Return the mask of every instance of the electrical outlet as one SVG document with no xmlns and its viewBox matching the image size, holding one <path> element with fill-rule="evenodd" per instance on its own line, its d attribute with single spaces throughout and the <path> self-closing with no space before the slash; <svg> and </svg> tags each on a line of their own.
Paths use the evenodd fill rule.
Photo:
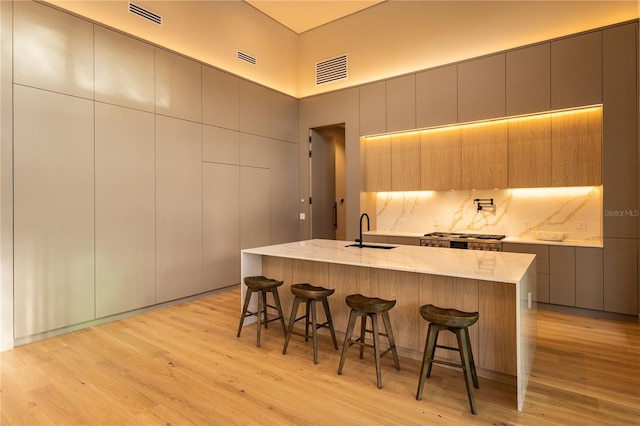
<svg viewBox="0 0 640 426">
<path fill-rule="evenodd" d="M 575 225 L 575 230 L 578 231 L 586 231 L 587 226 L 586 223 L 587 222 L 576 222 Z"/>
<path fill-rule="evenodd" d="M 432 221 L 433 228 L 434 227 L 438 227 L 439 225 L 439 220 L 438 218 L 434 218 Z"/>
<path fill-rule="evenodd" d="M 532 223 L 530 221 L 526 221 L 525 224 L 525 229 L 527 229 L 527 230 L 531 228 L 532 227 Z"/>
</svg>

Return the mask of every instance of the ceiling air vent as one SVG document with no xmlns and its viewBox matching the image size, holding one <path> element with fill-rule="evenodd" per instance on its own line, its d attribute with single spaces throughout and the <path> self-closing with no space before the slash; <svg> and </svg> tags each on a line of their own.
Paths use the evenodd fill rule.
<svg viewBox="0 0 640 426">
<path fill-rule="evenodd" d="M 316 85 L 319 85 L 348 78 L 347 69 L 348 61 L 347 54 L 346 54 L 316 63 Z"/>
<path fill-rule="evenodd" d="M 250 55 L 240 51 L 237 51 L 237 58 L 244 61 L 249 63 L 253 65 L 257 65 L 257 61 L 256 58 Z"/>
<path fill-rule="evenodd" d="M 162 16 L 161 16 L 142 7 L 131 2 L 129 2 L 129 12 L 139 16 L 158 25 L 162 26 Z"/>
</svg>

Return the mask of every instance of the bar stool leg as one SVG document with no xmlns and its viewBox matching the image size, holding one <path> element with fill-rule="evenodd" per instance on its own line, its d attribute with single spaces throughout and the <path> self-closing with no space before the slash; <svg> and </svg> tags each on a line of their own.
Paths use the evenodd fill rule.
<svg viewBox="0 0 640 426">
<path fill-rule="evenodd" d="M 472 388 L 473 384 L 472 379 L 471 367 L 469 358 L 470 348 L 468 345 L 467 330 L 464 328 L 454 330 L 457 337 L 462 365 L 467 391 L 471 411 L 473 414 L 477 414 L 476 406 Z"/>
<path fill-rule="evenodd" d="M 400 370 L 400 365 L 392 329 L 388 311 L 382 312 L 383 321 L 391 349 L 394 361 L 395 367 L 398 370 Z"/>
<path fill-rule="evenodd" d="M 346 332 L 339 367 L 337 374 L 341 375 L 346 358 L 346 354 L 348 349 L 351 345 L 350 340 L 352 336 L 356 320 L 359 315 L 353 310 L 351 310 L 349 318 L 348 326 Z"/>
<path fill-rule="evenodd" d="M 428 365 L 426 377 L 428 378 L 430 377 L 436 350 L 438 337 L 441 327 L 434 324 L 429 324 L 429 332 L 433 331 L 434 336 L 432 345 L 430 348 L 429 361 L 429 365 Z"/>
<path fill-rule="evenodd" d="M 437 329 L 430 324 L 428 330 L 427 337 L 425 341 L 425 346 L 419 382 L 416 397 L 417 400 L 421 400 L 425 379 L 430 376 L 430 372 L 436 344 L 438 332 Z"/>
<path fill-rule="evenodd" d="M 317 328 L 316 305 L 316 299 L 307 301 L 311 305 L 312 331 L 313 347 L 314 357 L 314 364 L 318 364 L 317 338 Z"/>
<path fill-rule="evenodd" d="M 479 389 L 479 385 L 473 354 L 472 347 L 470 339 L 470 337 L 468 329 L 465 329 L 465 333 L 467 342 L 467 346 L 469 349 L 469 357 L 470 363 L 473 382 L 476 389 Z"/>
<path fill-rule="evenodd" d="M 382 387 L 381 371 L 380 358 L 379 335 L 378 325 L 377 314 L 373 313 L 375 314 L 370 314 L 372 322 L 373 338 L 374 354 L 375 358 L 377 381 L 377 385 L 380 390 Z"/>
<path fill-rule="evenodd" d="M 285 341 L 283 349 L 283 354 L 286 354 L 287 349 L 292 332 L 296 319 L 298 308 L 300 302 L 300 298 L 296 296 L 293 303 L 291 315 L 288 328 L 285 335 Z"/>
<path fill-rule="evenodd" d="M 309 332 L 309 328 L 310 308 L 311 300 L 307 298 L 305 307 L 306 311 L 305 318 L 305 342 L 308 342 Z"/>
<path fill-rule="evenodd" d="M 279 297 L 278 293 L 277 288 L 272 288 L 271 290 L 275 303 L 276 308 L 278 313 L 282 329 L 284 334 L 286 335 L 286 327 Z M 266 312 L 265 313 L 265 318 L 266 316 Z M 266 311 L 266 307 L 265 310 Z"/>
<path fill-rule="evenodd" d="M 369 315 L 363 314 L 361 316 L 360 314 L 361 320 L 361 332 L 359 341 L 363 344 L 361 345 L 360 346 L 360 359 L 363 359 L 364 348 L 366 332 L 366 324 L 368 316 Z"/>
<path fill-rule="evenodd" d="M 335 349 L 338 350 L 338 346 L 336 337 L 334 329 L 328 301 L 326 298 L 323 298 L 322 301 L 323 306 L 328 325 L 330 330 L 334 346 Z"/>
<path fill-rule="evenodd" d="M 258 297 L 258 306 L 256 318 L 257 318 L 257 347 L 260 347 L 261 327 L 263 311 L 265 318 L 265 329 L 266 327 L 266 306 L 264 302 L 266 296 L 263 290 L 259 290 Z"/>
<path fill-rule="evenodd" d="M 241 332 L 248 308 L 248 306 L 250 302 L 251 297 L 254 291 L 250 288 L 247 288 L 247 290 L 245 294 L 245 298 L 243 306 L 243 308 L 237 333 L 237 337 L 240 337 L 241 333 Z"/>
</svg>

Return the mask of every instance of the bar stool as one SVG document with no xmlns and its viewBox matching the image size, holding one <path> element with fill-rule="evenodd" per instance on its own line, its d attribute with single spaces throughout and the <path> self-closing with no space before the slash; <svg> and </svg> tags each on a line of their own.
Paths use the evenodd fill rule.
<svg viewBox="0 0 640 426">
<path fill-rule="evenodd" d="M 479 390 L 479 385 L 469 335 L 468 328 L 477 322 L 479 317 L 478 312 L 471 313 L 452 309 L 443 309 L 430 304 L 420 307 L 420 314 L 429 324 L 416 399 L 421 401 L 425 378 L 430 377 L 433 363 L 443 364 L 460 368 L 463 370 L 471 412 L 477 414 L 476 406 L 472 386 Z M 434 359 L 436 347 L 460 352 L 461 365 L 447 361 Z M 458 344 L 457 348 L 437 344 L 437 338 L 440 330 L 448 330 L 456 335 Z"/>
<path fill-rule="evenodd" d="M 400 371 L 399 361 L 391 326 L 388 311 L 396 305 L 396 300 L 388 300 L 367 297 L 360 294 L 354 294 L 346 297 L 346 303 L 351 309 L 341 357 L 338 371 L 338 375 L 342 374 L 343 367 L 345 362 L 347 350 L 351 345 L 356 344 L 360 346 L 360 359 L 363 359 L 364 347 L 373 347 L 376 365 L 377 381 L 378 388 L 382 388 L 381 369 L 379 360 L 391 350 L 394 360 L 395 368 Z M 379 335 L 386 336 L 390 346 L 384 352 L 380 353 Z M 361 318 L 361 331 L 360 336 L 356 339 L 352 339 L 352 335 L 357 318 Z M 382 317 L 386 333 L 379 332 L 378 327 L 378 315 L 379 313 Z M 365 340 L 365 333 L 373 333 L 373 344 L 367 344 Z M 366 328 L 367 317 L 371 317 L 372 331 Z"/>
<path fill-rule="evenodd" d="M 254 276 L 252 277 L 246 277 L 244 281 L 247 287 L 240 323 L 238 328 L 237 337 L 240 337 L 241 332 L 245 318 L 249 316 L 256 316 L 257 328 L 257 347 L 260 347 L 260 343 L 261 325 L 264 324 L 266 329 L 268 326 L 268 322 L 280 320 L 283 332 L 286 336 L 286 328 L 277 289 L 284 282 L 262 276 Z M 248 307 L 251 297 L 254 293 L 258 293 L 258 306 L 256 312 L 248 311 Z M 277 309 L 278 316 L 269 320 L 267 316 L 267 308 Z M 274 300 L 275 306 L 267 304 L 267 292 L 271 293 Z M 264 321 L 262 318 L 264 315 Z"/>
<path fill-rule="evenodd" d="M 328 289 L 321 287 L 311 285 L 307 283 L 295 284 L 289 288 L 295 297 L 293 302 L 292 309 L 282 354 L 286 354 L 289 341 L 292 334 L 300 335 L 305 337 L 305 342 L 308 342 L 309 332 L 309 317 L 311 312 L 311 322 L 313 343 L 314 363 L 318 365 L 317 340 L 317 331 L 319 328 L 326 327 L 330 330 L 334 346 L 337 351 L 338 347 L 328 302 L 328 297 L 334 293 L 336 289 Z M 319 300 L 322 304 L 324 309 L 326 321 L 317 325 L 316 304 Z M 292 331 L 296 321 L 305 319 L 305 334 Z M 303 316 L 296 318 L 300 302 L 306 302 L 306 312 Z"/>
</svg>

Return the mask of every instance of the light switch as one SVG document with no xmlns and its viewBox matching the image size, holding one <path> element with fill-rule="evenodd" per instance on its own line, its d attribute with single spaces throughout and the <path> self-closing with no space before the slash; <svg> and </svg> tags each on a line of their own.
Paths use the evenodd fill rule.
<svg viewBox="0 0 640 426">
<path fill-rule="evenodd" d="M 306 218 L 306 217 L 305 213 L 300 213 L 299 216 L 300 220 L 305 220 Z"/>
</svg>

